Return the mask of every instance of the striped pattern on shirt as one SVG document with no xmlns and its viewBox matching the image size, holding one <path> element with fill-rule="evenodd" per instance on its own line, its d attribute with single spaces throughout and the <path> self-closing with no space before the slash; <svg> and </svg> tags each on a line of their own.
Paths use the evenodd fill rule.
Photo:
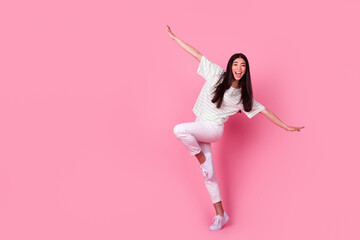
<svg viewBox="0 0 360 240">
<path fill-rule="evenodd" d="M 253 109 L 249 112 L 245 112 L 243 108 L 243 104 L 239 103 L 241 95 L 241 89 L 242 88 L 238 89 L 231 87 L 225 91 L 223 102 L 220 108 L 216 108 L 216 103 L 212 103 L 211 101 L 215 87 L 214 87 L 222 74 L 225 72 L 221 67 L 216 64 L 211 62 L 204 56 L 202 56 L 200 63 L 198 67 L 197 73 L 205 79 L 206 81 L 200 93 L 194 106 L 193 111 L 197 117 L 204 121 L 208 121 L 213 122 L 220 125 L 226 122 L 230 116 L 242 110 L 246 114 L 248 118 L 251 118 L 257 114 L 265 109 L 265 107 L 253 99 Z"/>
</svg>

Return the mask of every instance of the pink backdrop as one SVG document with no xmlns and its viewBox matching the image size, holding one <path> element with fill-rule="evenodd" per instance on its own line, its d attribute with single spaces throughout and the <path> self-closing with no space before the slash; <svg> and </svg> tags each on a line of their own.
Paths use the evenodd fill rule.
<svg viewBox="0 0 360 240">
<path fill-rule="evenodd" d="M 213 239 L 305 239 L 359 239 L 360 207 L 359 181 L 358 124 L 360 119 L 357 107 L 359 100 L 359 1 L 306 1 L 296 2 L 284 0 L 234 1 L 151 1 L 131 2 L 125 1 L 25 1 L 1 1 L 0 9 L 0 239 L 62 239 Z M 195 120 L 192 108 L 204 81 L 197 73 L 198 62 L 170 39 L 166 31 L 167 23 L 175 34 L 196 48 L 211 60 L 224 68 L 230 56 L 236 52 L 243 52 L 249 57 L 255 98 L 289 125 L 306 127 L 302 132 L 287 132 L 273 124 L 261 114 L 250 120 L 243 114 L 232 116 L 226 124 L 223 138 L 213 145 L 214 161 L 223 197 L 223 204 L 231 219 L 221 232 L 208 231 L 214 212 L 196 161 L 173 135 L 173 128 L 176 124 Z"/>
</svg>

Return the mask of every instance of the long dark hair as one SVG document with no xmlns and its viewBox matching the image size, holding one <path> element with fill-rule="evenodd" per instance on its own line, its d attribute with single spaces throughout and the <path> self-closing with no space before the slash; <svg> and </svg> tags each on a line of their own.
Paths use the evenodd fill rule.
<svg viewBox="0 0 360 240">
<path fill-rule="evenodd" d="M 243 102 L 244 110 L 247 112 L 251 111 L 253 102 L 252 103 L 253 95 L 251 81 L 249 63 L 247 57 L 241 53 L 237 53 L 233 55 L 229 59 L 226 70 L 220 77 L 216 85 L 215 86 L 216 88 L 213 93 L 214 95 L 212 102 L 217 104 L 217 108 L 220 108 L 222 104 L 225 91 L 230 88 L 234 80 L 234 77 L 232 71 L 232 66 L 235 59 L 240 58 L 244 59 L 246 66 L 246 71 L 242 78 L 239 81 L 239 87 L 241 87 L 241 98 L 239 102 Z"/>
</svg>

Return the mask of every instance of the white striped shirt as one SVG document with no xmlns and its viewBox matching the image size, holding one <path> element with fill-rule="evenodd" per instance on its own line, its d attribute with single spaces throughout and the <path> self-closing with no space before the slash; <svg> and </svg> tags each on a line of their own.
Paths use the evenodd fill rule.
<svg viewBox="0 0 360 240">
<path fill-rule="evenodd" d="M 216 103 L 211 102 L 213 95 L 214 87 L 222 74 L 225 72 L 221 67 L 216 64 L 211 62 L 204 56 L 202 56 L 197 72 L 201 76 L 206 80 L 206 81 L 198 97 L 194 107 L 193 111 L 197 117 L 204 121 L 208 121 L 213 122 L 220 125 L 226 122 L 230 116 L 242 110 L 246 114 L 248 118 L 251 118 L 257 114 L 265 109 L 265 107 L 253 99 L 253 106 L 251 112 L 245 112 L 243 108 L 243 104 L 239 103 L 241 95 L 241 88 L 237 89 L 232 87 L 232 86 L 228 89 L 225 92 L 222 104 L 220 108 L 216 108 Z"/>
</svg>

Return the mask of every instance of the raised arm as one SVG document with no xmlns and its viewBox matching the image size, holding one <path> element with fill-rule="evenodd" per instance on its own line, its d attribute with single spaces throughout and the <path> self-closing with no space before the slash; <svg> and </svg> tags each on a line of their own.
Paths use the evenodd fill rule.
<svg viewBox="0 0 360 240">
<path fill-rule="evenodd" d="M 167 31 L 172 39 L 176 41 L 180 46 L 194 57 L 200 62 L 202 57 L 202 54 L 196 49 L 188 44 L 184 42 L 172 33 L 172 32 L 169 26 L 167 24 Z"/>
<path fill-rule="evenodd" d="M 283 122 L 273 113 L 269 110 L 268 109 L 264 109 L 264 110 L 260 112 L 267 117 L 270 120 L 277 125 L 288 131 L 301 131 L 299 130 L 305 127 L 296 127 L 288 126 Z"/>
</svg>

